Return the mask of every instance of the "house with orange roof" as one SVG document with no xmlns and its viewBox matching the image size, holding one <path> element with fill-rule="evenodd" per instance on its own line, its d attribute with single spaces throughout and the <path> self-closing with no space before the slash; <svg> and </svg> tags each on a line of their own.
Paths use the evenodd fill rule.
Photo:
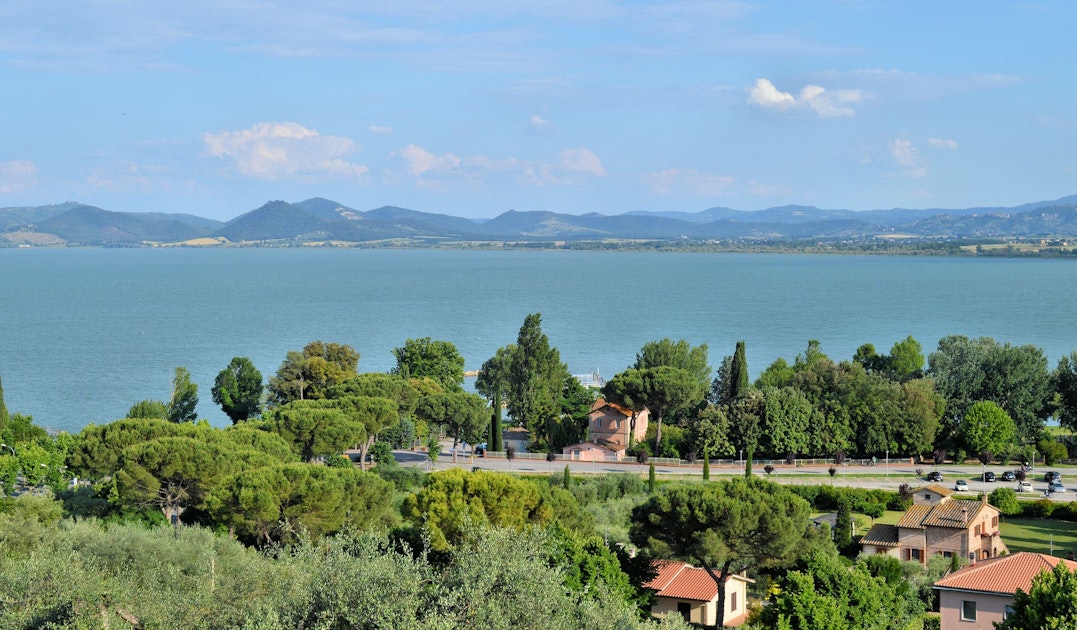
<svg viewBox="0 0 1077 630">
<path fill-rule="evenodd" d="M 956 500 L 951 497 L 952 491 L 937 485 L 931 485 L 913 490 L 914 502 L 896 525 L 876 524 L 860 541 L 863 554 L 887 554 L 905 561 L 917 561 L 925 564 L 932 555 L 957 556 L 968 562 L 976 562 L 1006 553 L 1007 549 L 1000 536 L 998 525 L 1000 512 L 997 508 L 988 504 L 986 495 L 980 500 Z"/>
<path fill-rule="evenodd" d="M 717 624 L 718 598 L 719 593 L 716 582 L 705 569 L 695 567 L 679 561 L 657 561 L 657 575 L 643 586 L 655 591 L 656 600 L 651 609 L 652 615 L 658 619 L 672 614 L 680 616 L 685 622 L 712 627 Z M 724 627 L 736 627 L 747 621 L 747 585 L 754 581 L 742 575 L 731 575 L 725 582 Z"/>
<path fill-rule="evenodd" d="M 646 435 L 648 424 L 649 412 L 646 406 L 640 410 L 631 410 L 600 398 L 592 405 L 589 415 L 589 441 L 563 447 L 563 454 L 570 459 L 581 461 L 619 460 L 625 456 L 627 450 L 632 444 L 642 441 Z"/>
<path fill-rule="evenodd" d="M 1044 571 L 1050 571 L 1060 562 L 1065 562 L 1071 571 L 1077 570 L 1077 562 L 1062 559 L 1039 553 L 1021 552 L 1013 554 L 990 558 L 965 567 L 937 581 L 933 587 L 939 592 L 940 630 L 966 630 L 993 629 L 996 622 L 1001 622 L 1012 611 L 1016 589 L 1029 592 L 1033 577 Z"/>
</svg>

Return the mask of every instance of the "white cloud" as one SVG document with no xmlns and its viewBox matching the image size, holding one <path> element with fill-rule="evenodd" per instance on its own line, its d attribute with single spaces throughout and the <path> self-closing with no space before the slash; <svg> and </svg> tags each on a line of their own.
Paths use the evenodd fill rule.
<svg viewBox="0 0 1077 630">
<path fill-rule="evenodd" d="M 589 149 L 580 147 L 582 148 L 566 149 L 561 152 L 561 163 L 564 168 L 571 171 L 585 172 L 600 176 L 606 175 L 606 171 L 597 155 Z"/>
<path fill-rule="evenodd" d="M 529 122 L 530 126 L 535 129 L 543 129 L 548 128 L 552 126 L 552 122 L 544 118 L 539 115 L 535 114 L 530 117 Z"/>
<path fill-rule="evenodd" d="M 412 143 L 397 152 L 408 162 L 410 173 L 417 178 L 426 173 L 439 174 L 458 170 L 461 164 L 461 158 L 451 153 L 436 155 Z"/>
<path fill-rule="evenodd" d="M 203 134 L 202 138 L 210 155 L 220 158 L 230 158 L 241 173 L 253 178 L 272 181 L 297 176 L 323 176 L 358 178 L 368 170 L 365 166 L 346 161 L 341 157 L 356 150 L 357 144 L 347 137 L 322 135 L 295 122 L 265 122 L 253 125 L 250 129 Z"/>
<path fill-rule="evenodd" d="M 768 79 L 757 79 L 753 87 L 748 90 L 748 102 L 755 105 L 768 109 L 775 109 L 780 111 L 788 109 L 792 107 L 796 104 L 796 99 L 789 93 L 780 91 Z"/>
<path fill-rule="evenodd" d="M 648 174 L 646 178 L 650 185 L 653 192 L 660 194 L 665 194 L 686 191 L 702 196 L 717 196 L 727 193 L 734 184 L 736 180 L 730 176 L 713 174 L 690 169 L 679 169 L 674 168 Z"/>
<path fill-rule="evenodd" d="M 903 139 L 895 139 L 888 144 L 891 156 L 896 164 L 903 169 L 906 176 L 917 178 L 926 176 L 928 171 L 927 166 L 924 162 L 919 151 L 910 140 Z"/>
<path fill-rule="evenodd" d="M 851 117 L 856 113 L 852 106 L 860 103 L 865 99 L 861 90 L 830 90 L 818 85 L 810 84 L 802 88 L 797 98 L 790 93 L 781 91 L 768 79 L 759 78 L 752 87 L 747 89 L 748 103 L 766 109 L 781 111 L 803 108 L 810 109 L 823 118 Z"/>
<path fill-rule="evenodd" d="M 387 126 L 371 125 L 368 130 L 372 133 L 376 135 L 386 136 L 393 135 L 394 131 L 392 127 Z"/>
<path fill-rule="evenodd" d="M 30 160 L 16 160 L 14 161 L 0 162 L 0 193 L 10 193 L 15 191 L 32 187 L 36 184 L 37 166 Z"/>
<path fill-rule="evenodd" d="M 953 150 L 958 148 L 958 143 L 952 139 L 947 139 L 931 138 L 927 141 L 932 147 L 936 148 Z"/>
</svg>

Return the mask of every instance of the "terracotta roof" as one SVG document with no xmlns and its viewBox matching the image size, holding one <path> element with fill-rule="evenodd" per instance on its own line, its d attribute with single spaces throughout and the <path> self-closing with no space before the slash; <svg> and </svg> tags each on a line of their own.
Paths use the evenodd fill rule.
<svg viewBox="0 0 1077 630">
<path fill-rule="evenodd" d="M 875 524 L 861 540 L 861 544 L 868 544 L 878 546 L 897 547 L 899 538 L 897 526 L 886 524 Z"/>
<path fill-rule="evenodd" d="M 924 520 L 928 515 L 934 506 L 930 505 L 911 505 L 896 525 L 900 528 L 921 528 Z"/>
<path fill-rule="evenodd" d="M 1018 588 L 1027 593 L 1031 587 L 1032 579 L 1041 572 L 1051 570 L 1060 561 L 1065 562 L 1070 571 L 1077 571 L 1077 562 L 1062 559 L 1038 553 L 1019 552 L 1010 555 L 1006 555 L 979 561 L 963 568 L 943 578 L 935 583 L 935 588 L 953 590 L 972 591 L 1013 595 Z"/>
<path fill-rule="evenodd" d="M 626 418 L 631 418 L 633 412 L 630 410 L 620 405 L 607 401 L 603 398 L 599 397 L 591 407 L 591 412 L 598 411 L 605 407 L 608 407 L 616 411 Z"/>
<path fill-rule="evenodd" d="M 954 493 L 954 490 L 938 484 L 927 484 L 929 485 L 922 486 L 912 490 L 914 494 L 921 491 L 931 491 L 944 497 L 948 497 Z"/>
<path fill-rule="evenodd" d="M 683 562 L 675 561 L 657 561 L 656 566 L 658 573 L 655 578 L 643 585 L 656 591 L 658 596 L 686 600 L 706 602 L 716 599 L 718 594 L 717 585 L 714 580 L 705 569 L 690 566 Z M 737 579 L 748 582 L 753 582 L 749 578 L 739 575 L 731 575 L 728 579 Z"/>
<path fill-rule="evenodd" d="M 903 528 L 943 527 L 965 529 L 968 523 L 975 519 L 983 509 L 988 506 L 981 501 L 969 500 L 953 500 L 933 505 L 912 505 L 896 526 Z"/>
</svg>

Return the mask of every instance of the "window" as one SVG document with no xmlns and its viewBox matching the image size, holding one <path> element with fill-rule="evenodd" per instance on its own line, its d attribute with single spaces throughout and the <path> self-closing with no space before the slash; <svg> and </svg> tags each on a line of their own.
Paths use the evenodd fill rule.
<svg viewBox="0 0 1077 630">
<path fill-rule="evenodd" d="M 952 552 L 950 551 L 946 551 L 942 552 L 943 557 L 947 558 L 951 558 L 952 556 Z"/>
<path fill-rule="evenodd" d="M 919 561 L 920 559 L 921 561 L 921 550 L 919 549 L 912 549 L 911 552 L 911 559 Z"/>
<path fill-rule="evenodd" d="M 997 528 L 998 524 L 998 516 L 994 516 L 993 518 L 992 516 L 992 523 L 991 521 L 992 526 Z"/>
<path fill-rule="evenodd" d="M 966 621 L 976 621 L 976 601 L 964 600 L 962 601 L 961 620 Z"/>
<path fill-rule="evenodd" d="M 691 622 L 691 604 L 686 602 L 677 602 L 677 610 L 687 624 Z"/>
<path fill-rule="evenodd" d="M 1004 611 L 1003 619 L 1007 618 L 1014 613 L 1014 609 L 1011 605 L 1006 605 Z"/>
<path fill-rule="evenodd" d="M 730 611 L 735 613 L 738 609 L 738 593 L 735 591 L 730 594 Z"/>
<path fill-rule="evenodd" d="M 978 536 L 982 533 L 982 526 L 981 524 L 977 524 L 974 529 L 974 534 Z"/>
</svg>

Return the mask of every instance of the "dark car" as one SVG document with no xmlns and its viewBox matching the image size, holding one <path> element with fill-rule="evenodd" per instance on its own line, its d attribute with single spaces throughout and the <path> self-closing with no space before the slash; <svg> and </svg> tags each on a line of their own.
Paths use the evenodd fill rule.
<svg viewBox="0 0 1077 630">
<path fill-rule="evenodd" d="M 982 476 L 982 480 L 985 482 L 996 482 L 996 477 L 995 473 L 990 471 L 985 471 Z"/>
<path fill-rule="evenodd" d="M 1016 474 L 1012 471 L 1006 471 L 1002 473 L 1002 477 L 1003 481 L 1012 482 L 1016 480 Z"/>
<path fill-rule="evenodd" d="M 937 471 L 932 471 L 926 476 L 926 480 L 930 482 L 943 482 L 943 476 L 941 472 Z"/>
<path fill-rule="evenodd" d="M 1061 475 L 1056 471 L 1051 471 L 1044 474 L 1044 480 L 1049 483 L 1055 481 L 1061 481 Z"/>
</svg>

